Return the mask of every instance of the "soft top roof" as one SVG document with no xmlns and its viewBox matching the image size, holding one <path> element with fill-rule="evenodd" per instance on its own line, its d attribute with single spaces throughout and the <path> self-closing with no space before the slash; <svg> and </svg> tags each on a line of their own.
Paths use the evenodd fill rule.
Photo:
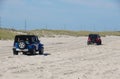
<svg viewBox="0 0 120 79">
<path fill-rule="evenodd" d="M 98 34 L 88 34 L 91 35 L 100 35 Z"/>
<path fill-rule="evenodd" d="M 15 38 L 15 42 L 19 41 L 20 40 L 25 41 L 27 39 L 32 42 L 34 39 L 35 41 L 37 36 L 33 35 L 16 35 Z M 37 39 L 38 39 L 38 38 L 37 37 Z"/>
<path fill-rule="evenodd" d="M 89 34 L 89 38 L 95 38 L 100 37 L 99 34 Z"/>
<path fill-rule="evenodd" d="M 17 35 L 14 37 L 35 37 L 37 35 Z"/>
</svg>

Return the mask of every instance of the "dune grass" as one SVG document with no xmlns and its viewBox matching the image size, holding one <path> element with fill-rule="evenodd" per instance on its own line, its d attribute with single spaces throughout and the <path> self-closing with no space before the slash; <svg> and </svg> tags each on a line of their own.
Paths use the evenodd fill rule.
<svg viewBox="0 0 120 79">
<path fill-rule="evenodd" d="M 22 31 L 18 31 L 13 29 L 0 29 L 0 40 L 10 40 L 14 39 L 15 35 L 20 34 L 24 34 L 26 33 Z"/>
<path fill-rule="evenodd" d="M 106 35 L 110 36 L 114 35 L 112 36 L 120 36 L 120 31 L 111 31 L 99 32 L 85 31 L 75 31 L 61 30 L 48 30 L 42 29 L 44 30 L 35 30 L 29 31 L 30 34 L 34 34 L 39 36 L 42 37 L 46 36 L 49 37 L 54 37 L 56 35 L 65 35 L 78 37 L 79 36 L 88 36 L 90 34 L 100 34 L 102 36 L 108 36 Z"/>
<path fill-rule="evenodd" d="M 10 31 L 11 30 L 0 29 L 0 40 L 4 40 L 13 39 L 13 38 L 15 35 L 16 34 Z"/>
<path fill-rule="evenodd" d="M 15 35 L 22 34 L 34 35 L 38 35 L 40 37 L 55 37 L 57 35 L 61 35 L 59 36 L 65 35 L 78 37 L 81 36 L 88 36 L 90 34 L 100 34 L 102 36 L 120 36 L 120 31 L 112 31 L 98 32 L 84 31 L 75 31 L 61 30 L 44 30 L 46 29 L 38 30 L 24 31 L 20 30 L 22 31 L 18 30 L 20 31 L 17 30 L 9 29 L 0 29 L 0 40 L 6 40 L 10 39 L 8 40 L 14 39 Z"/>
</svg>

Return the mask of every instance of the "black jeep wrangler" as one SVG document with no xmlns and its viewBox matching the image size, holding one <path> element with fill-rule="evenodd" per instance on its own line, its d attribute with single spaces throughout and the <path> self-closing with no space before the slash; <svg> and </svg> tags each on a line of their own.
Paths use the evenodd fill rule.
<svg viewBox="0 0 120 79">
<path fill-rule="evenodd" d="M 13 49 L 13 53 L 14 55 L 18 55 L 19 52 L 22 52 L 24 54 L 32 54 L 33 55 L 38 53 L 36 53 L 38 50 L 39 54 L 43 54 L 44 50 L 43 44 L 41 44 L 38 38 L 38 36 L 32 35 L 16 35 L 14 40 Z"/>
<path fill-rule="evenodd" d="M 102 42 L 99 34 L 89 34 L 88 37 L 87 43 L 88 45 L 92 44 L 101 45 Z"/>
</svg>

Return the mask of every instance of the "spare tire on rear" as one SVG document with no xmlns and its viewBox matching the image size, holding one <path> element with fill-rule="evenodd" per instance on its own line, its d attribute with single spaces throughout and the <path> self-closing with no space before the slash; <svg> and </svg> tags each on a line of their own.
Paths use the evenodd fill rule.
<svg viewBox="0 0 120 79">
<path fill-rule="evenodd" d="M 26 46 L 25 42 L 21 41 L 20 43 L 19 41 L 19 47 L 20 49 L 24 49 Z"/>
</svg>

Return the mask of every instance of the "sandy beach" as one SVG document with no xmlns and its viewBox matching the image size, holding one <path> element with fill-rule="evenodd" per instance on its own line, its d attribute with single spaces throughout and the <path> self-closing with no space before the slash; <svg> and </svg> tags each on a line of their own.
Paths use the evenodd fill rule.
<svg viewBox="0 0 120 79">
<path fill-rule="evenodd" d="M 102 41 L 103 44 L 98 46 L 96 45 L 90 45 L 88 46 L 86 42 L 87 41 L 87 37 L 72 37 L 68 36 L 66 37 L 44 38 L 40 38 L 42 44 L 43 42 L 45 49 L 44 55 L 37 55 L 31 56 L 20 54 L 16 56 L 13 55 L 12 50 L 13 41 L 6 41 L 0 40 L 0 79 L 120 79 L 120 37 L 118 36 L 111 36 L 101 37 Z"/>
</svg>

